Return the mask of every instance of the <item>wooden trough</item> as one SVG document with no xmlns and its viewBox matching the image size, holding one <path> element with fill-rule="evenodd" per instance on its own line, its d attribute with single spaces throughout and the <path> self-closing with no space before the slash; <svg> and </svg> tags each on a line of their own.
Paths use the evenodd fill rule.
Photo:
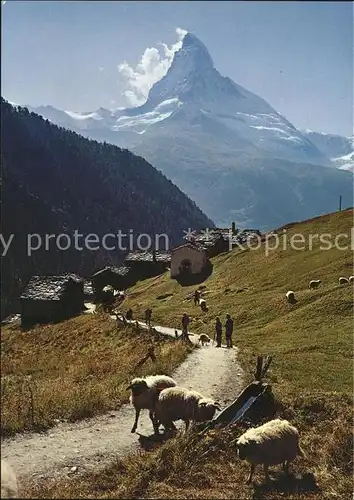
<svg viewBox="0 0 354 500">
<path fill-rule="evenodd" d="M 275 410 L 275 403 L 270 384 L 266 383 L 262 381 L 267 371 L 272 360 L 272 356 L 267 356 L 264 361 L 263 356 L 258 356 L 257 361 L 257 367 L 255 375 L 255 380 L 246 387 L 230 405 L 223 410 L 204 428 L 203 433 L 210 429 L 226 427 L 237 422 L 246 420 L 255 423 L 259 422 L 262 418 L 274 416 Z"/>
</svg>

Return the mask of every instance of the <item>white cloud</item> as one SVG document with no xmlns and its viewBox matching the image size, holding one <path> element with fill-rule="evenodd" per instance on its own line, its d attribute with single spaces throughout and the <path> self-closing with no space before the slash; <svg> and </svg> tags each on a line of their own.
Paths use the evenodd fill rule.
<svg viewBox="0 0 354 500">
<path fill-rule="evenodd" d="M 176 32 L 178 37 L 178 41 L 170 46 L 160 42 L 162 51 L 155 47 L 146 48 L 139 62 L 135 68 L 131 66 L 125 61 L 117 66 L 121 77 L 125 83 L 126 89 L 123 93 L 131 106 L 138 106 L 144 103 L 153 84 L 160 80 L 167 72 L 172 62 L 174 54 L 181 48 L 183 39 L 187 31 L 180 28 L 176 28 Z"/>
</svg>

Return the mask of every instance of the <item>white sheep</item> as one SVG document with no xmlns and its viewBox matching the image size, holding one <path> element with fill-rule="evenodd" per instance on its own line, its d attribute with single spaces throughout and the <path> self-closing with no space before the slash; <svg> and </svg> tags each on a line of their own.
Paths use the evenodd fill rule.
<svg viewBox="0 0 354 500">
<path fill-rule="evenodd" d="M 290 290 L 285 294 L 286 298 L 289 303 L 296 303 L 295 295 L 294 291 Z"/>
<path fill-rule="evenodd" d="M 309 289 L 314 289 L 318 288 L 321 282 L 321 280 L 311 280 L 309 283 Z"/>
<path fill-rule="evenodd" d="M 205 312 L 208 310 L 206 300 L 204 299 L 199 299 L 199 304 L 201 308 L 202 311 Z"/>
<path fill-rule="evenodd" d="M 354 276 L 350 276 L 348 279 L 348 280 L 350 283 L 354 283 Z"/>
<path fill-rule="evenodd" d="M 340 277 L 339 280 L 339 284 L 341 285 L 348 284 L 349 282 L 349 280 L 345 277 Z"/>
<path fill-rule="evenodd" d="M 160 391 L 166 388 L 177 386 L 176 382 L 171 377 L 164 375 L 153 375 L 142 378 L 137 378 L 133 379 L 127 389 L 127 390 L 131 390 L 130 403 L 134 406 L 136 413 L 135 421 L 131 431 L 133 434 L 136 430 L 141 409 L 148 409 L 151 421 L 154 423 L 154 409 L 157 398 Z"/>
<path fill-rule="evenodd" d="M 158 429 L 161 422 L 167 431 L 175 427 L 173 423 L 178 420 L 184 420 L 187 432 L 189 427 L 190 421 L 201 422 L 211 420 L 214 416 L 216 410 L 221 410 L 219 403 L 212 399 L 208 398 L 197 392 L 181 387 L 176 387 L 168 388 L 161 391 L 156 402 L 155 413 L 155 425 L 154 423 L 155 434 L 159 433 Z"/>
<path fill-rule="evenodd" d="M 1 498 L 19 498 L 18 489 L 18 485 L 16 475 L 14 471 L 7 461 L 1 458 Z"/>
<path fill-rule="evenodd" d="M 257 464 L 263 464 L 266 480 L 269 481 L 268 466 L 282 463 L 284 471 L 288 472 L 289 462 L 295 459 L 297 455 L 304 456 L 304 453 L 299 444 L 299 431 L 286 420 L 274 419 L 258 427 L 248 429 L 246 432 L 239 437 L 236 444 L 238 455 L 241 460 L 246 460 L 251 464 L 251 468 L 247 483 L 251 482 L 254 471 Z"/>
<path fill-rule="evenodd" d="M 203 347 L 205 343 L 208 344 L 211 342 L 211 338 L 207 335 L 206 334 L 202 334 L 199 336 L 198 343 L 202 343 L 201 344 Z"/>
</svg>

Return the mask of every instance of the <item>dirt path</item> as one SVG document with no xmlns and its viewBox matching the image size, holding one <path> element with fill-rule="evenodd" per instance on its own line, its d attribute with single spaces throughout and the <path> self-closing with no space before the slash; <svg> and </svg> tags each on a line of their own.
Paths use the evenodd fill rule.
<svg viewBox="0 0 354 500">
<path fill-rule="evenodd" d="M 20 480 L 26 476 L 53 477 L 64 474 L 73 473 L 78 474 L 84 470 L 105 465 L 118 456 L 122 456 L 139 448 L 139 436 L 130 432 L 135 416 L 134 409 L 129 405 L 124 405 L 118 410 L 105 415 L 81 421 L 77 423 L 61 423 L 44 433 L 21 434 L 1 442 L 1 456 L 8 459 L 18 473 Z M 215 348 L 214 344 L 195 349 L 173 374 L 179 385 L 194 389 L 218 400 L 223 408 L 236 397 L 242 388 L 243 377 L 241 369 L 237 361 L 237 349 Z M 148 414 L 144 410 L 140 418 L 137 433 L 147 436 L 152 435 L 152 427 Z M 160 332 L 175 337 L 175 329 L 163 327 L 156 327 Z M 196 344 L 198 337 L 191 334 L 191 341 Z"/>
</svg>

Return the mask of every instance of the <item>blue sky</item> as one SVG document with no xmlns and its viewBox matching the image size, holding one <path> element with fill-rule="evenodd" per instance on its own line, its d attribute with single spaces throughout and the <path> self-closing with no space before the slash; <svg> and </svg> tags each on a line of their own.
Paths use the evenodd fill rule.
<svg viewBox="0 0 354 500">
<path fill-rule="evenodd" d="M 207 47 L 217 68 L 221 73 L 265 99 L 297 127 L 346 135 L 352 135 L 353 111 L 353 7 L 351 2 L 257 2 L 187 1 L 183 2 L 29 1 L 8 0 L 2 7 L 2 96 L 16 103 L 35 105 L 50 104 L 61 109 L 80 111 L 90 111 L 101 106 L 109 108 L 128 105 L 133 102 L 132 96 L 139 85 L 145 86 L 142 93 L 166 69 L 178 38 L 176 28 L 188 30 L 200 38 Z M 168 51 L 158 44 L 167 43 Z M 120 65 L 126 60 L 125 71 Z M 136 69 L 144 53 L 145 58 Z"/>
</svg>

